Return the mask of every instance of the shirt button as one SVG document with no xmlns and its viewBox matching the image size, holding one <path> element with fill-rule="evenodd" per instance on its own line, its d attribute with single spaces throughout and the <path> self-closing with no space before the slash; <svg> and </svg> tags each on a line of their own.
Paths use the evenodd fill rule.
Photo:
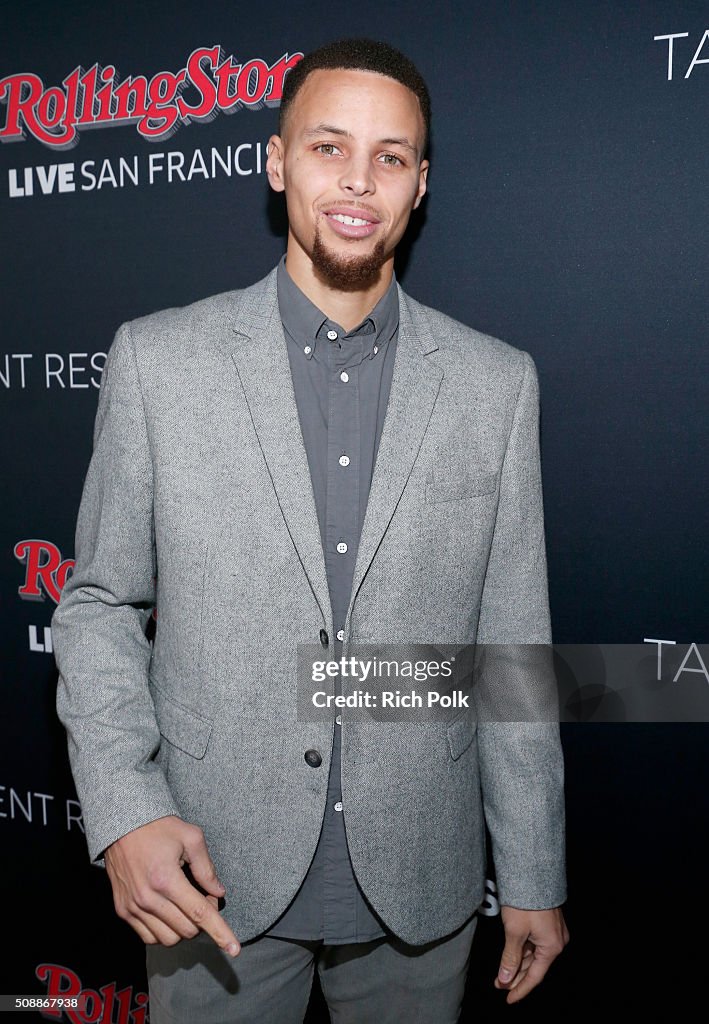
<svg viewBox="0 0 709 1024">
<path fill-rule="evenodd" d="M 327 335 L 328 339 L 332 341 L 337 340 L 338 336 L 337 332 L 334 330 L 328 330 Z"/>
<path fill-rule="evenodd" d="M 338 714 L 335 719 L 336 724 L 341 725 L 342 723 L 342 715 Z"/>
<path fill-rule="evenodd" d="M 307 356 L 308 355 L 310 354 L 312 350 L 311 346 L 307 345 L 304 348 L 304 352 Z"/>
<path fill-rule="evenodd" d="M 336 635 L 338 640 L 342 641 L 343 639 L 344 641 L 344 629 L 339 629 L 341 630 L 338 630 Z"/>
<path fill-rule="evenodd" d="M 337 545 L 337 551 L 340 553 L 344 553 L 346 552 L 348 547 L 346 543 L 344 542 L 339 542 Z"/>
<path fill-rule="evenodd" d="M 378 346 L 374 346 L 373 349 L 374 354 L 376 355 L 378 351 Z"/>
<path fill-rule="evenodd" d="M 343 805 L 341 801 L 339 801 L 334 804 L 334 807 L 335 811 L 341 812 L 343 807 Z"/>
<path fill-rule="evenodd" d="M 348 382 L 349 380 L 349 376 L 347 372 L 343 370 L 340 374 L 340 380 L 344 382 Z"/>
<path fill-rule="evenodd" d="M 350 458 L 347 455 L 343 455 L 339 457 L 339 464 L 344 467 L 348 466 L 350 462 Z"/>
</svg>

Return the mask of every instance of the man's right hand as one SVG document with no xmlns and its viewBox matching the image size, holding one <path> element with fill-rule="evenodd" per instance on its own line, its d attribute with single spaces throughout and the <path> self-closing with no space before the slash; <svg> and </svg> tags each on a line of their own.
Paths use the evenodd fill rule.
<svg viewBox="0 0 709 1024">
<path fill-rule="evenodd" d="M 173 946 L 183 938 L 193 938 L 202 930 L 209 934 L 219 947 L 232 956 L 237 956 L 241 947 L 235 935 L 217 911 L 218 900 L 226 891 L 217 877 L 215 868 L 207 849 L 202 829 L 175 816 L 167 816 L 148 823 L 123 836 L 106 849 L 104 856 L 107 870 L 112 885 L 115 908 L 118 916 L 130 924 L 145 943 Z M 209 894 L 204 895 L 190 883 L 182 869 L 188 863 L 194 880 Z"/>
</svg>

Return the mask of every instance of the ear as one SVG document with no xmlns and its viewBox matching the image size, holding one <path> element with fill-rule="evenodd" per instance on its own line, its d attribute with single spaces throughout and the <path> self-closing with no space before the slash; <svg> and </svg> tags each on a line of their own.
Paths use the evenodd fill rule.
<svg viewBox="0 0 709 1024">
<path fill-rule="evenodd" d="M 277 192 L 282 192 L 285 188 L 283 177 L 283 165 L 284 149 L 282 137 L 273 134 L 268 141 L 268 154 L 266 164 L 266 172 L 271 188 Z"/>
<path fill-rule="evenodd" d="M 419 173 L 419 178 L 418 187 L 415 200 L 412 208 L 415 209 L 419 206 L 422 199 L 427 190 L 427 177 L 429 166 L 429 160 L 424 160 L 420 162 Z"/>
</svg>

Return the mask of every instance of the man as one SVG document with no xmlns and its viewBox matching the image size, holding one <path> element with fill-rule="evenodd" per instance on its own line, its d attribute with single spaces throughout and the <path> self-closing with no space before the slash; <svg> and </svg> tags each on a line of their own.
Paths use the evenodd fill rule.
<svg viewBox="0 0 709 1024">
<path fill-rule="evenodd" d="M 58 696 L 92 859 L 107 866 L 117 911 L 147 944 L 152 1021 L 302 1021 L 316 962 L 325 998 L 336 1021 L 457 1021 L 485 877 L 484 812 L 490 831 L 506 939 L 496 983 L 514 1003 L 536 986 L 566 942 L 562 755 L 556 723 L 478 721 L 468 709 L 435 721 L 352 720 L 334 711 L 324 720 L 297 714 L 298 650 L 316 644 L 321 656 L 337 661 L 359 643 L 550 644 L 550 634 L 538 442 L 538 384 L 532 357 L 417 303 L 400 289 L 393 275 L 394 251 L 426 190 L 430 104 L 425 84 L 409 59 L 383 43 L 345 39 L 307 55 L 286 78 L 278 133 L 270 141 L 267 171 L 271 188 L 285 194 L 289 225 L 287 253 L 275 270 L 252 287 L 142 318 L 120 327 L 107 359 L 76 537 L 76 564 L 51 624 L 60 676 Z M 154 604 L 159 612 L 152 646 L 144 630 Z M 344 694 L 347 684 L 339 676 L 328 692 Z"/>
</svg>

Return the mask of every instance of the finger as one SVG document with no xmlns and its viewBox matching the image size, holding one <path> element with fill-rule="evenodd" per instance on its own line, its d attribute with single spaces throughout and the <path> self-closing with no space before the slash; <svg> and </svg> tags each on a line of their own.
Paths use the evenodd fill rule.
<svg viewBox="0 0 709 1024">
<path fill-rule="evenodd" d="M 184 860 L 189 864 L 191 872 L 196 882 L 210 894 L 216 896 L 224 896 L 226 889 L 217 876 L 216 869 L 210 856 L 203 835 L 202 830 L 195 826 L 185 844 Z"/>
<path fill-rule="evenodd" d="M 501 981 L 499 972 L 494 983 L 495 987 L 499 989 L 508 989 L 512 987 L 512 983 L 518 984 L 521 979 L 522 972 L 528 969 L 531 962 L 535 955 L 536 947 L 530 940 L 526 940 L 520 952 L 523 952 L 522 958 L 517 968 L 512 977 L 509 981 Z"/>
<path fill-rule="evenodd" d="M 135 918 L 129 922 L 135 926 L 135 922 L 142 924 L 154 937 L 154 941 L 162 945 L 171 946 L 176 944 L 181 940 L 182 936 L 167 925 L 157 917 L 145 911 L 139 911 Z"/>
<path fill-rule="evenodd" d="M 206 931 L 219 947 L 232 956 L 236 956 L 239 952 L 241 947 L 233 931 L 211 903 L 188 882 L 184 875 L 181 875 L 164 894 L 169 899 L 177 906 L 184 915 L 200 929 Z"/>
<path fill-rule="evenodd" d="M 535 958 L 526 975 L 514 989 L 508 992 L 506 1001 L 509 1005 L 522 999 L 542 981 L 548 969 L 549 963 Z"/>
<path fill-rule="evenodd" d="M 150 902 L 142 909 L 156 918 L 182 938 L 190 939 L 199 934 L 199 927 L 185 915 L 179 907 L 169 899 L 159 893 L 155 893 Z"/>
<path fill-rule="evenodd" d="M 523 957 L 518 971 L 514 978 L 505 987 L 509 990 L 516 988 L 526 976 L 534 958 L 534 949 L 532 948 L 525 953 Z"/>
<path fill-rule="evenodd" d="M 176 867 L 169 870 L 162 868 L 150 873 L 147 884 L 139 889 L 127 900 L 125 905 L 130 923 L 137 919 L 153 933 L 154 940 L 165 945 L 172 945 L 184 938 L 194 938 L 199 931 L 195 924 L 186 917 L 174 903 L 162 893 L 168 891 L 176 879 L 184 879 L 184 875 Z"/>
<path fill-rule="evenodd" d="M 504 985 L 510 982 L 517 972 L 522 961 L 523 949 L 523 939 L 508 936 L 502 953 L 498 970 L 497 980 Z"/>
<path fill-rule="evenodd" d="M 535 957 L 535 952 L 534 948 L 533 948 L 526 951 L 523 956 L 520 965 L 518 972 L 518 976 L 523 970 L 528 970 L 531 964 Z"/>
<path fill-rule="evenodd" d="M 145 944 L 156 944 L 157 940 L 154 934 L 140 921 L 136 918 L 132 918 L 127 922 L 142 940 Z"/>
<path fill-rule="evenodd" d="M 511 991 L 519 986 L 521 982 L 525 979 L 528 973 L 529 966 L 525 967 L 521 967 L 514 979 L 506 986 L 507 990 Z"/>
</svg>

